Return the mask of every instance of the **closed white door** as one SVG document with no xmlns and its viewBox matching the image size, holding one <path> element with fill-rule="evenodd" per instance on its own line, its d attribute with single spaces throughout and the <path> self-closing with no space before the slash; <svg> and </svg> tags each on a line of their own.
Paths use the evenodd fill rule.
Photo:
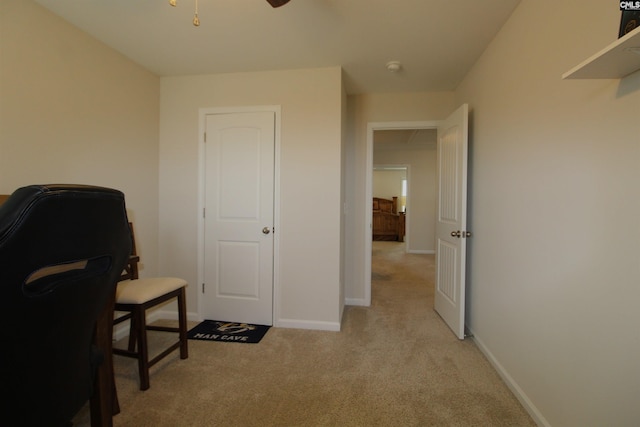
<svg viewBox="0 0 640 427">
<path fill-rule="evenodd" d="M 466 238 L 471 234 L 466 230 L 467 216 L 467 167 L 468 145 L 468 105 L 464 104 L 443 122 L 438 128 L 437 160 L 438 176 L 438 201 L 436 225 L 436 276 L 435 309 L 460 340 L 464 339 Z"/>
<path fill-rule="evenodd" d="M 205 161 L 204 261 L 203 314 L 206 319 L 271 325 L 273 320 L 274 192 L 275 112 L 245 112 L 225 114 L 210 114 L 206 116 Z"/>
</svg>

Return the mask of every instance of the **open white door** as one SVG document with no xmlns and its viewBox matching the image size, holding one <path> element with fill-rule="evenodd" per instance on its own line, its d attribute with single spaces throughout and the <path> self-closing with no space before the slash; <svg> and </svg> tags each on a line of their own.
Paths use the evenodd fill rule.
<svg viewBox="0 0 640 427">
<path fill-rule="evenodd" d="M 436 272 L 435 309 L 460 340 L 464 339 L 466 239 L 471 234 L 466 230 L 467 212 L 467 166 L 468 144 L 468 105 L 464 104 L 444 121 L 438 128 L 437 160 L 438 180 L 438 197 L 436 233 Z"/>
</svg>

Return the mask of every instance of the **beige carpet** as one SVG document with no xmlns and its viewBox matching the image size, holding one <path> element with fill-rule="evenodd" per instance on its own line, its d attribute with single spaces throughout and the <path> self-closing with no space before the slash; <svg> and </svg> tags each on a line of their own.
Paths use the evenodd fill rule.
<svg viewBox="0 0 640 427">
<path fill-rule="evenodd" d="M 272 328 L 259 344 L 248 344 L 190 341 L 190 357 L 181 361 L 175 353 L 151 369 L 151 389 L 139 392 L 135 360 L 116 357 L 116 380 L 122 412 L 114 418 L 114 426 L 156 427 L 203 426 L 529 426 L 535 425 L 471 340 L 458 341 L 433 310 L 433 289 L 434 259 L 432 255 L 404 254 L 402 244 L 394 242 L 374 242 L 373 265 L 372 307 L 346 307 L 341 332 L 310 331 Z M 85 409 L 76 418 L 74 426 L 89 426 L 89 412 Z"/>
</svg>

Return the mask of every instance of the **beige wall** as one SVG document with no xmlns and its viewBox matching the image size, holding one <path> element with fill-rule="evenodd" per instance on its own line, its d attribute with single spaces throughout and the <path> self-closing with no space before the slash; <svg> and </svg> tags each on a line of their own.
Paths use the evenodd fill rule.
<svg viewBox="0 0 640 427">
<path fill-rule="evenodd" d="M 401 210 L 400 199 L 402 188 L 402 180 L 406 179 L 407 174 L 405 170 L 374 170 L 372 178 L 372 191 L 373 197 L 385 198 L 391 200 L 393 196 L 398 197 L 398 210 Z M 374 165 L 378 164 L 374 157 Z"/>
<path fill-rule="evenodd" d="M 617 39 L 620 13 L 616 2 L 567 0 L 524 0 L 456 92 L 458 103 L 469 102 L 471 111 L 471 153 L 470 248 L 468 323 L 478 342 L 543 425 L 564 426 L 637 426 L 640 420 L 640 332 L 640 242 L 640 72 L 621 80 L 562 81 L 560 75 Z"/>
<path fill-rule="evenodd" d="M 0 8 L 0 193 L 9 193 L 24 185 L 54 183 L 77 183 L 99 185 L 120 189 L 125 193 L 130 219 L 135 222 L 138 245 L 144 264 L 141 275 L 157 272 L 158 176 L 159 79 L 99 42 L 32 2 L 1 0 Z"/>
<path fill-rule="evenodd" d="M 192 313 L 196 307 L 199 290 L 197 256 L 198 251 L 199 151 L 199 112 L 201 108 L 280 105 L 282 109 L 280 148 L 279 224 L 276 223 L 278 263 L 276 267 L 275 302 L 275 325 L 321 329 L 339 329 L 341 313 L 341 191 L 342 111 L 343 97 L 341 68 L 318 69 L 162 78 L 161 88 L 160 179 L 160 256 L 163 273 L 184 276 L 193 286 L 188 287 L 188 304 Z"/>
<path fill-rule="evenodd" d="M 366 178 L 368 165 L 366 156 L 367 136 L 367 124 L 375 122 L 397 122 L 434 121 L 446 118 L 455 108 L 454 92 L 435 92 L 433 93 L 393 93 L 358 95 L 348 96 L 348 136 L 345 152 L 346 172 L 345 176 L 346 188 L 345 196 L 346 202 L 345 285 L 345 297 L 350 304 L 360 305 L 365 303 L 365 259 L 372 256 L 365 250 L 365 239 L 369 229 L 365 226 L 367 211 L 370 207 L 370 201 L 366 199 Z"/>
</svg>

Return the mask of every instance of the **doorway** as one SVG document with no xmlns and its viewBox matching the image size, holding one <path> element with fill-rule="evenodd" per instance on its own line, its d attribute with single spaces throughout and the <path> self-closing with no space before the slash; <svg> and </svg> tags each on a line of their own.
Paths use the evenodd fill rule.
<svg viewBox="0 0 640 427">
<path fill-rule="evenodd" d="M 435 253 L 435 205 L 436 201 L 435 170 L 436 135 L 439 121 L 425 121 L 423 122 L 391 122 L 369 123 L 367 130 L 367 139 L 366 200 L 371 201 L 373 197 L 373 173 L 375 164 L 398 164 L 407 168 L 407 187 L 405 251 L 416 253 Z M 372 232 L 373 214 L 372 203 L 368 201 L 365 236 L 365 305 L 371 305 L 372 246 Z M 424 175 L 425 165 L 420 163 L 419 151 L 426 148 L 431 151 L 431 160 L 423 160 L 431 169 L 431 184 L 425 184 Z M 416 194 L 425 194 L 425 186 L 429 186 L 429 198 L 415 197 Z"/>
<path fill-rule="evenodd" d="M 370 123 L 367 128 L 367 158 L 366 197 L 371 201 L 372 193 L 372 176 L 374 153 L 374 137 L 376 130 L 395 129 L 436 129 L 437 189 L 437 210 L 435 224 L 434 249 L 436 254 L 436 282 L 434 308 L 460 340 L 464 339 L 466 274 L 466 241 L 472 234 L 467 228 L 467 206 L 468 128 L 469 104 L 463 104 L 441 122 L 423 122 L 419 125 L 399 122 L 391 123 Z M 368 204 L 365 226 L 365 301 L 371 306 L 371 267 L 372 240 L 371 235 L 372 213 L 372 204 Z"/>
</svg>

